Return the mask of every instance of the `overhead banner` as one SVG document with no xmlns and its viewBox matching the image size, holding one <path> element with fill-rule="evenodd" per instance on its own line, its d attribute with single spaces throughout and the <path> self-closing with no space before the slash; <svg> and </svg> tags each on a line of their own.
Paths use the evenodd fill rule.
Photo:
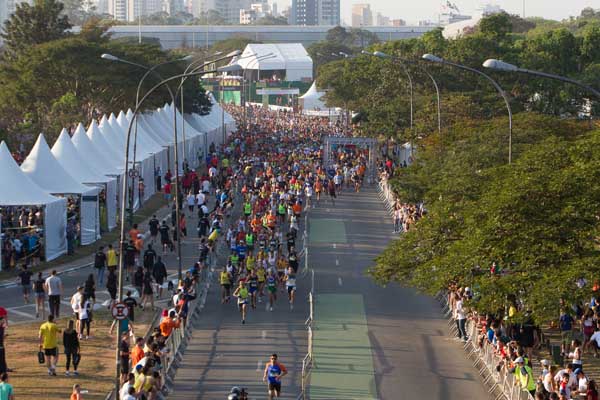
<svg viewBox="0 0 600 400">
<path fill-rule="evenodd" d="M 286 89 L 280 88 L 264 88 L 262 89 L 257 89 L 256 92 L 257 95 L 299 95 L 299 88 L 290 88 Z"/>
</svg>

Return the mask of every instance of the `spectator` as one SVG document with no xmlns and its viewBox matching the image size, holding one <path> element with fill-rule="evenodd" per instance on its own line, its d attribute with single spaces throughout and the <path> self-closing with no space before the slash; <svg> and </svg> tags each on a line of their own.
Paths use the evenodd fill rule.
<svg viewBox="0 0 600 400">
<path fill-rule="evenodd" d="M 135 390 L 134 386 L 135 382 L 135 376 L 132 372 L 128 374 L 128 379 L 123 385 L 120 391 L 120 398 L 123 400 L 134 400 L 136 399 L 135 394 Z"/>
<path fill-rule="evenodd" d="M 564 358 L 564 356 L 569 353 L 570 345 L 573 338 L 572 331 L 574 320 L 570 313 L 566 309 L 562 309 L 559 321 L 559 327 L 561 334 L 561 354 Z"/>
<path fill-rule="evenodd" d="M 45 281 L 43 278 L 42 272 L 39 272 L 37 279 L 33 283 L 33 288 L 34 294 L 36 301 L 36 318 L 40 318 L 40 311 L 42 319 L 45 319 Z"/>
<path fill-rule="evenodd" d="M 169 318 L 167 318 L 161 322 L 160 326 L 160 330 L 162 335 L 168 338 L 169 336 L 172 332 L 172 330 L 180 327 L 181 322 L 177 316 L 176 312 L 174 311 L 170 311 L 169 314 Z"/>
<path fill-rule="evenodd" d="M 31 289 L 31 282 L 32 272 L 28 270 L 27 265 L 22 265 L 21 270 L 18 275 L 19 277 L 23 295 L 25 304 L 29 304 L 29 297 Z"/>
<path fill-rule="evenodd" d="M 107 257 L 104 251 L 104 247 L 100 246 L 95 254 L 94 261 L 94 267 L 97 272 L 97 279 L 99 284 L 103 284 L 105 270 L 107 263 Z"/>
<path fill-rule="evenodd" d="M 0 374 L 0 400 L 14 400 L 15 398 L 13 388 L 8 382 L 9 378 L 7 373 L 5 372 Z"/>
<path fill-rule="evenodd" d="M 0 374 L 3 374 L 7 372 L 12 372 L 7 366 L 6 362 L 6 358 L 4 341 L 6 334 L 6 330 L 8 326 L 7 313 L 4 308 L 0 307 Z"/>
<path fill-rule="evenodd" d="M 74 371 L 72 375 L 79 376 L 78 371 L 77 371 L 80 359 L 80 345 L 77 332 L 74 328 L 74 321 L 69 319 L 68 325 L 63 334 L 63 341 L 64 351 L 66 359 L 66 370 L 65 375 L 70 377 L 70 365 L 72 361 Z"/>
<path fill-rule="evenodd" d="M 49 310 L 49 314 L 53 315 L 54 317 L 59 318 L 60 314 L 60 299 L 62 295 L 63 291 L 63 285 L 61 279 L 57 275 L 57 270 L 52 270 L 50 277 L 46 279 L 44 288 L 48 296 Z"/>
<path fill-rule="evenodd" d="M 106 260 L 107 268 L 110 273 L 111 269 L 115 273 L 118 265 L 118 254 L 114 249 L 112 245 L 113 244 L 108 244 L 108 249 L 106 253 Z"/>
<path fill-rule="evenodd" d="M 144 338 L 140 337 L 136 338 L 136 344 L 132 350 L 131 353 L 131 365 L 135 365 L 139 363 L 139 362 L 144 356 Z"/>
<path fill-rule="evenodd" d="M 58 335 L 61 331 L 54 322 L 54 315 L 50 314 L 48 317 L 48 321 L 40 326 L 39 333 L 39 345 L 40 351 L 43 350 L 46 358 L 46 364 L 48 371 L 48 375 L 56 376 L 56 366 L 58 359 Z"/>
<path fill-rule="evenodd" d="M 90 339 L 90 327 L 92 319 L 92 303 L 90 302 L 88 297 L 84 295 L 81 298 L 79 310 L 79 339 L 83 339 L 84 328 L 86 332 L 85 339 Z"/>
<path fill-rule="evenodd" d="M 82 392 L 81 388 L 79 384 L 74 384 L 73 387 L 72 393 L 70 399 L 71 400 L 83 400 Z"/>
</svg>

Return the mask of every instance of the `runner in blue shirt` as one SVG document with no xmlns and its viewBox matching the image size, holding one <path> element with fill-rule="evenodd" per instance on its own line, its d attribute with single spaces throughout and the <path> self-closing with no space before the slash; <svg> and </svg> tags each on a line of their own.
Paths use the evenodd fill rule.
<svg viewBox="0 0 600 400">
<path fill-rule="evenodd" d="M 268 382 L 268 388 L 269 400 L 271 400 L 276 397 L 280 397 L 281 389 L 281 378 L 287 374 L 287 370 L 284 365 L 277 361 L 277 354 L 272 354 L 270 358 L 270 362 L 266 363 L 265 370 L 264 368 L 263 382 Z"/>
</svg>

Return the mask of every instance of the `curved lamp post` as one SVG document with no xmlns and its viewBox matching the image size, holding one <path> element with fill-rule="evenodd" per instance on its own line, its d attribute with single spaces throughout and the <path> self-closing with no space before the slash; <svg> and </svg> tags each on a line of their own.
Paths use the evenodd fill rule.
<svg viewBox="0 0 600 400">
<path fill-rule="evenodd" d="M 432 54 L 425 54 L 421 57 L 425 60 L 436 63 L 448 65 L 471 72 L 475 73 L 487 79 L 496 89 L 504 101 L 508 112 L 509 122 L 509 133 L 508 156 L 508 164 L 510 165 L 512 161 L 512 111 L 509 102 L 508 98 L 505 92 L 499 84 L 492 78 L 488 75 L 476 69 L 456 63 L 445 60 Z"/>
<path fill-rule="evenodd" d="M 129 153 L 131 134 L 134 122 L 136 120 L 142 105 L 147 98 L 158 89 L 168 83 L 181 78 L 209 73 L 220 72 L 220 70 L 196 72 L 185 74 L 179 74 L 163 80 L 148 91 L 140 100 L 136 106 L 132 118 L 129 122 L 126 138 L 125 157 L 124 166 L 126 176 L 128 174 L 129 162 Z M 120 364 L 121 360 L 120 353 L 120 341 L 123 333 L 121 323 L 118 326 L 116 353 L 116 367 L 115 390 L 117 399 L 120 387 Z M 123 299 L 123 278 L 124 252 L 120 250 L 119 259 L 119 271 L 118 280 L 119 290 L 118 294 L 120 303 Z M 128 190 L 127 184 L 128 180 L 123 178 L 122 188 L 121 205 L 121 220 L 125 219 L 125 207 L 124 200 Z M 120 246 L 125 242 L 125 227 L 122 221 L 120 230 Z M 175 162 L 178 163 L 177 154 L 177 138 L 176 125 L 174 125 L 175 145 Z M 181 276 L 181 258 L 179 253 L 179 273 Z M 181 240 L 180 234 L 178 237 L 178 244 Z M 175 172 L 178 174 L 178 164 Z M 179 221 L 177 221 L 177 231 L 179 226 Z M 177 212 L 180 210 L 176 203 Z M 168 92 L 172 93 L 170 87 Z M 176 104 L 173 102 L 174 108 Z"/>
<path fill-rule="evenodd" d="M 379 51 L 372 53 L 367 52 L 363 50 L 363 54 L 371 55 L 382 58 L 390 59 L 402 64 L 406 70 L 406 64 L 414 65 L 416 66 L 429 77 L 432 82 L 436 92 L 437 106 L 437 112 L 438 132 L 441 136 L 441 99 L 439 87 L 437 82 L 433 76 L 426 69 L 416 62 L 389 55 Z"/>
<path fill-rule="evenodd" d="M 575 85 L 590 92 L 600 100 L 600 91 L 595 89 L 594 88 L 579 81 L 566 77 L 554 74 L 533 70 L 518 67 L 518 66 L 496 59 L 488 59 L 483 63 L 483 67 L 499 71 L 512 72 L 517 72 L 556 80 Z"/>
<path fill-rule="evenodd" d="M 146 70 L 146 71 L 139 81 L 136 92 L 136 107 L 139 103 L 139 99 L 141 88 L 143 83 L 150 74 L 154 73 L 160 81 L 163 78 L 156 70 L 162 66 L 179 62 L 189 61 L 192 57 L 189 55 L 181 58 L 160 63 L 150 67 L 114 56 L 110 54 L 105 53 L 100 56 L 103 59 L 127 64 Z M 138 122 L 136 117 L 134 136 L 133 155 L 133 159 L 132 163 L 135 169 L 137 155 L 136 151 L 137 147 L 137 142 Z M 132 194 L 130 201 L 129 221 L 131 225 L 133 218 L 134 197 Z M 131 176 L 132 183 L 132 190 L 135 190 L 135 174 Z M 168 159 L 168 165 L 170 165 L 170 159 Z M 168 152 L 167 154 L 168 158 L 170 158 Z"/>
</svg>

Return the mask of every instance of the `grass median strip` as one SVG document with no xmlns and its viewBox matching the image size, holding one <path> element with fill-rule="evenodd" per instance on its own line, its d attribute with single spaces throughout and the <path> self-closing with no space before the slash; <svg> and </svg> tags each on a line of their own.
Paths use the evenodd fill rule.
<svg viewBox="0 0 600 400">
<path fill-rule="evenodd" d="M 73 384 L 77 383 L 90 392 L 84 396 L 86 400 L 103 400 L 114 385 L 115 367 L 115 337 L 108 334 L 112 320 L 107 311 L 95 311 L 91 329 L 92 338 L 80 340 L 81 352 L 81 361 L 78 368 L 79 376 L 65 376 L 65 358 L 62 345 L 62 334 L 59 335 L 59 359 L 57 367 L 57 376 L 48 376 L 46 366 L 38 364 L 37 358 L 38 344 L 38 331 L 42 321 L 9 326 L 6 339 L 6 354 L 8 366 L 14 370 L 10 375 L 10 382 L 14 387 L 16 399 L 35 399 L 60 400 L 68 398 L 71 392 Z M 136 335 L 144 336 L 154 316 L 154 312 L 136 310 L 136 321 L 133 326 Z M 56 322 L 61 330 L 65 330 L 69 318 L 61 318 Z"/>
<path fill-rule="evenodd" d="M 328 399 L 377 399 L 373 361 L 367 323 L 362 295 L 344 294 L 322 294 L 318 296 L 316 309 L 314 345 L 313 350 L 315 365 L 310 378 L 309 392 L 311 400 Z"/>
</svg>

